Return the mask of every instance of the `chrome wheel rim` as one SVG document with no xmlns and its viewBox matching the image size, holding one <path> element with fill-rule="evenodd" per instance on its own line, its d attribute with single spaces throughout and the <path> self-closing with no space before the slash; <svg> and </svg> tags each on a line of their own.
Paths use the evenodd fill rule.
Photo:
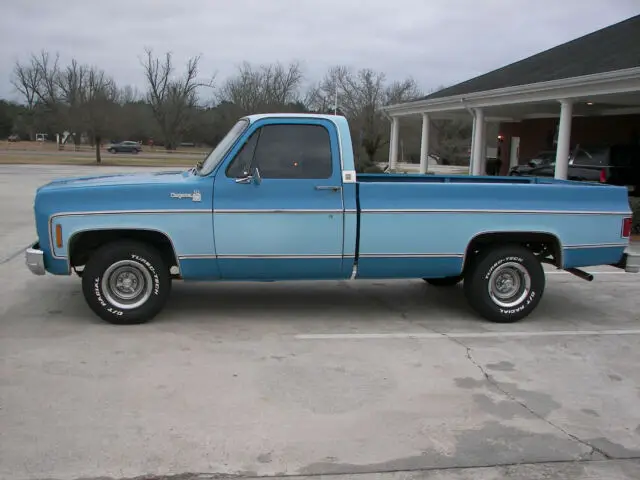
<svg viewBox="0 0 640 480">
<path fill-rule="evenodd" d="M 132 260 L 122 260 L 113 264 L 105 271 L 102 281 L 102 291 L 108 302 L 114 306 L 122 310 L 129 310 L 134 309 L 144 304 L 150 298 L 153 288 L 153 284 L 150 272 L 139 262 Z"/>
<path fill-rule="evenodd" d="M 488 284 L 488 292 L 493 302 L 497 305 L 503 308 L 510 308 L 522 303 L 531 291 L 531 277 L 527 269 L 521 264 L 514 262 L 506 262 L 494 270 L 491 274 Z"/>
</svg>

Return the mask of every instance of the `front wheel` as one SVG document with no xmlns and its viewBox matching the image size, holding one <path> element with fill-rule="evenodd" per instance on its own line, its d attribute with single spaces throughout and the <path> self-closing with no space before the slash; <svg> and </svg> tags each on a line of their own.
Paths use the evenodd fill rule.
<svg viewBox="0 0 640 480">
<path fill-rule="evenodd" d="M 156 316 L 163 307 L 169 295 L 171 287 L 171 279 L 168 267 L 156 249 L 143 243 L 132 241 L 120 241 L 103 246 L 92 254 L 83 272 L 82 283 L 84 297 L 91 309 L 101 318 L 110 323 L 120 325 L 130 325 L 144 323 Z"/>
<path fill-rule="evenodd" d="M 518 245 L 508 245 L 490 248 L 477 256 L 471 263 L 465 276 L 464 289 L 466 297 L 472 308 L 485 318 L 494 322 L 505 323 L 516 322 L 527 316 L 534 310 L 541 299 L 545 288 L 545 275 L 542 265 L 531 251 Z"/>
</svg>

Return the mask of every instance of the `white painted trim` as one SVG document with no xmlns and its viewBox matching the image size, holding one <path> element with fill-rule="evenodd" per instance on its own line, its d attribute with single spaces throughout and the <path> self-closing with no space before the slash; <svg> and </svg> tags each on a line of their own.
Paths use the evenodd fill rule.
<svg viewBox="0 0 640 480">
<path fill-rule="evenodd" d="M 392 117 L 433 112 L 458 111 L 470 108 L 475 108 L 576 98 L 619 93 L 640 92 L 640 67 L 626 69 L 603 73 L 504 88 L 447 97 L 428 99 L 383 107 L 384 111 Z"/>
</svg>

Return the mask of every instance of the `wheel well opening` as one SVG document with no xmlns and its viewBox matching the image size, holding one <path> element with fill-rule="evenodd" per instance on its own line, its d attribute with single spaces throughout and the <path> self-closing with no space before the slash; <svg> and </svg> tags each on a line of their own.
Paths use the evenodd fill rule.
<svg viewBox="0 0 640 480">
<path fill-rule="evenodd" d="M 472 240 L 466 250 L 464 267 L 465 269 L 471 260 L 478 254 L 489 246 L 512 244 L 520 245 L 532 251 L 541 262 L 552 264 L 561 269 L 562 265 L 562 251 L 559 239 L 554 235 L 549 233 L 535 232 L 494 232 L 479 235 Z"/>
<path fill-rule="evenodd" d="M 169 238 L 164 234 L 160 232 L 151 230 L 141 230 L 116 229 L 112 230 L 96 230 L 77 233 L 70 239 L 69 248 L 69 255 L 70 263 L 72 267 L 84 266 L 93 252 L 104 245 L 115 241 L 124 240 L 134 240 L 151 245 L 157 249 L 169 268 L 179 265 L 173 246 Z"/>
</svg>

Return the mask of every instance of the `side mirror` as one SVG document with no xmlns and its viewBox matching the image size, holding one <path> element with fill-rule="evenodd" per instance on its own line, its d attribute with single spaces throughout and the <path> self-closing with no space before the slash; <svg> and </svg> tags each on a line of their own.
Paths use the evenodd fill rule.
<svg viewBox="0 0 640 480">
<path fill-rule="evenodd" d="M 235 182 L 241 184 L 252 184 L 250 183 L 261 184 L 261 178 L 260 173 L 258 167 L 254 167 L 253 172 L 244 171 L 241 177 L 235 179 Z"/>
<path fill-rule="evenodd" d="M 253 179 L 253 176 L 249 175 L 244 175 L 241 177 L 239 177 L 235 179 L 235 182 L 241 184 L 247 184 L 252 183 Z"/>
</svg>

